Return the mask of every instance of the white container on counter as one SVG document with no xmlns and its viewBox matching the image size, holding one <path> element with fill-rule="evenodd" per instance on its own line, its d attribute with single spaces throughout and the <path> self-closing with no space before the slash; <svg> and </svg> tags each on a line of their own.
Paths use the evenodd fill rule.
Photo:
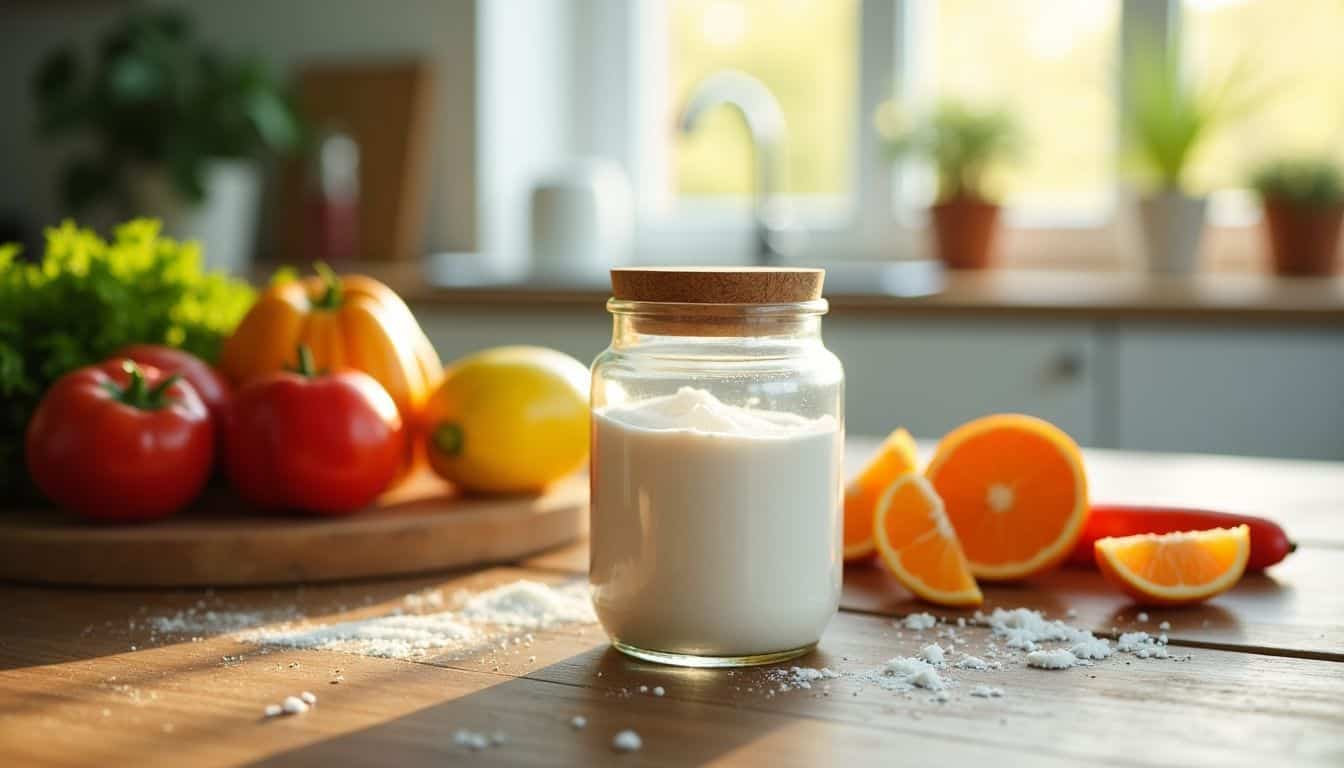
<svg viewBox="0 0 1344 768">
<path fill-rule="evenodd" d="M 779 662 L 811 651 L 838 606 L 842 575 L 843 373 L 839 361 L 821 344 L 820 325 L 827 303 L 820 298 L 821 270 L 760 270 L 614 269 L 614 297 L 608 305 L 615 318 L 612 346 L 594 362 L 591 551 L 590 578 L 596 612 L 617 649 L 642 659 L 691 666 L 736 666 Z"/>
</svg>

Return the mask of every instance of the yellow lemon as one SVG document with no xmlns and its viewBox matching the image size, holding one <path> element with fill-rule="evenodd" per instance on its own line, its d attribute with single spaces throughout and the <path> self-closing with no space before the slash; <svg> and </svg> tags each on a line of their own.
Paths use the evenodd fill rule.
<svg viewBox="0 0 1344 768">
<path fill-rule="evenodd" d="M 509 346 L 490 349 L 465 357 L 447 367 L 442 383 L 428 401 L 423 420 L 428 458 L 436 473 L 466 491 L 501 494 L 537 492 L 580 468 L 589 452 L 589 371 L 583 364 L 560 352 L 540 347 Z"/>
</svg>

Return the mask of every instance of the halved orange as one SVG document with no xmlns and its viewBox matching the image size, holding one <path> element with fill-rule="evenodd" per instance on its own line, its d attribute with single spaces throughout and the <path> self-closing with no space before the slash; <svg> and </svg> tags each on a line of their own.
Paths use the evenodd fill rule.
<svg viewBox="0 0 1344 768">
<path fill-rule="evenodd" d="M 1249 526 L 1241 525 L 1235 528 L 1219 528 L 1202 531 L 1103 538 L 1094 543 L 1095 559 L 1105 578 L 1142 604 L 1181 605 L 1200 602 L 1230 589 L 1243 576 L 1250 553 Z"/>
<path fill-rule="evenodd" d="M 874 511 L 881 496 L 896 478 L 917 468 L 917 449 L 913 437 L 903 428 L 898 428 L 889 435 L 859 474 L 846 488 L 844 504 L 844 557 L 846 562 L 866 558 L 874 553 L 873 528 Z"/>
<path fill-rule="evenodd" d="M 976 578 L 988 580 L 1010 580 L 1028 577 L 1053 567 L 1070 553 L 1082 531 L 1089 509 L 1083 460 L 1075 443 L 1062 430 L 1039 418 L 1018 414 L 998 414 L 976 419 L 954 430 L 942 439 L 925 473 L 942 500 Z"/>
<path fill-rule="evenodd" d="M 943 503 L 927 479 L 913 471 L 895 479 L 879 498 L 874 516 L 874 542 L 882 563 L 908 589 L 919 597 L 936 604 L 953 606 L 980 605 L 984 599 L 972 574 L 954 530 L 946 515 Z"/>
</svg>

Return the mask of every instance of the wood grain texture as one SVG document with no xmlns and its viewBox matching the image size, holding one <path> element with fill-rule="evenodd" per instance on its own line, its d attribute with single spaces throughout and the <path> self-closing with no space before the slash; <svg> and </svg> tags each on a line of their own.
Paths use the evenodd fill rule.
<svg viewBox="0 0 1344 768">
<path fill-rule="evenodd" d="M 944 671 L 953 684 L 948 702 L 938 703 L 925 691 L 891 693 L 851 675 L 868 673 L 893 655 L 909 655 L 937 637 L 937 630 L 915 633 L 898 629 L 885 617 L 841 613 L 831 624 L 818 651 L 798 663 L 833 668 L 847 676 L 810 689 L 779 690 L 766 669 L 727 672 L 670 668 L 634 661 L 608 649 L 600 629 L 590 624 L 534 633 L 531 641 L 404 661 L 316 651 L 262 649 L 226 635 L 192 637 L 149 632 L 150 619 L 196 605 L 287 614 L 291 609 L 327 621 L 405 609 L 402 594 L 423 588 L 477 590 L 523 577 L 555 582 L 566 576 L 507 567 L 449 578 L 218 592 L 91 591 L 0 586 L 0 604 L 15 606 L 16 622 L 0 628 L 0 763 L 18 765 L 436 765 L 458 761 L 527 765 L 983 765 L 991 761 L 1022 764 L 1194 765 L 1337 765 L 1344 752 L 1344 664 L 1197 649 L 1189 661 L 1137 660 L 1118 655 L 1091 668 L 1052 672 L 1025 668 L 1017 656 L 998 672 Z M 300 717 L 264 720 L 261 708 L 304 689 L 319 695 L 317 708 Z M 507 734 L 507 744 L 471 754 L 452 742 L 459 728 Z M 968 626 L 940 642 L 984 654 L 987 630 Z M 615 731 L 634 727 L 645 741 L 640 753 L 617 756 L 609 746 Z M 1005 689 L 1003 699 L 979 699 L 968 693 L 979 682 Z M 568 721 L 576 713 L 588 717 L 588 728 L 575 732 Z"/>
<path fill-rule="evenodd" d="M 944 670 L 953 687 L 942 704 L 927 691 L 887 692 L 864 678 L 888 658 L 912 654 L 929 641 L 988 657 L 989 629 L 948 624 L 918 634 L 895 625 L 892 618 L 918 609 L 957 617 L 914 601 L 875 567 L 849 569 L 841 610 L 815 653 L 794 663 L 836 669 L 844 678 L 781 692 L 768 669 L 717 671 L 672 668 L 637 662 L 612 651 L 598 625 L 572 625 L 545 631 L 522 632 L 410 661 L 257 647 L 233 635 L 190 627 L 166 633 L 157 619 L 230 611 L 270 624 L 302 617 L 325 623 L 419 609 L 404 596 L 435 589 L 451 606 L 458 590 L 476 591 L 523 578 L 556 584 L 582 579 L 588 554 L 582 542 L 504 567 L 454 574 L 344 583 L 226 589 L 78 589 L 0 584 L 0 765 L 434 765 L 463 763 L 501 765 L 898 765 L 1337 766 L 1344 763 L 1344 599 L 1339 595 L 1344 549 L 1332 544 L 1329 510 L 1343 508 L 1332 465 L 1221 459 L 1163 470 L 1170 457 L 1088 453 L 1089 471 L 1118 490 L 1156 494 L 1116 500 L 1158 502 L 1180 499 L 1181 479 L 1245 504 L 1236 510 L 1265 514 L 1277 498 L 1277 516 L 1291 531 L 1314 525 L 1319 534 L 1288 560 L 1201 608 L 1150 610 L 1146 624 L 1091 571 L 1063 571 L 1023 584 L 988 587 L 992 604 L 1033 606 L 1082 626 L 1156 632 L 1165 619 L 1175 653 L 1189 653 L 1189 661 L 1140 660 L 1121 653 L 1090 667 L 1050 672 L 1028 668 L 1013 654 L 998 671 Z M 318 708 L 300 717 L 263 720 L 262 707 L 304 689 L 318 694 Z M 505 732 L 508 743 L 475 753 L 453 743 L 454 731 Z M 623 727 L 638 730 L 645 747 L 634 754 L 615 754 L 610 739 Z M 968 695 L 977 683 L 1003 688 L 1003 698 L 981 699 Z M 583 731 L 569 727 L 573 714 L 589 718 Z M 849 452 L 853 465 L 863 460 L 862 442 Z"/>
<path fill-rule="evenodd" d="M 385 495 L 372 509 L 351 517 L 323 518 L 257 514 L 224 490 L 177 517 L 150 525 L 96 526 L 58 515 L 54 509 L 40 509 L 0 516 L 0 578 L 49 583 L 107 586 L 153 586 L 278 584 L 412 574 L 506 561 L 573 541 L 587 531 L 587 479 L 578 475 L 564 480 L 542 497 L 459 497 L 425 469 Z"/>
</svg>

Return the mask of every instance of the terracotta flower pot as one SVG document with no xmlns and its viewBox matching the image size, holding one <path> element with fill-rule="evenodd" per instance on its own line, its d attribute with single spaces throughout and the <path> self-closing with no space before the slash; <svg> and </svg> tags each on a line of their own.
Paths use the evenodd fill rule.
<svg viewBox="0 0 1344 768">
<path fill-rule="evenodd" d="M 1264 204 L 1267 238 L 1274 272 L 1281 275 L 1306 276 L 1324 276 L 1334 274 L 1338 264 L 1341 224 L 1344 220 L 1344 204 L 1321 206 L 1307 206 L 1266 200 Z"/>
<path fill-rule="evenodd" d="M 995 237 L 997 232 L 1000 206 L 978 198 L 962 197 L 950 199 L 932 206 L 933 231 L 937 255 L 950 269 L 984 269 L 991 265 Z"/>
</svg>

